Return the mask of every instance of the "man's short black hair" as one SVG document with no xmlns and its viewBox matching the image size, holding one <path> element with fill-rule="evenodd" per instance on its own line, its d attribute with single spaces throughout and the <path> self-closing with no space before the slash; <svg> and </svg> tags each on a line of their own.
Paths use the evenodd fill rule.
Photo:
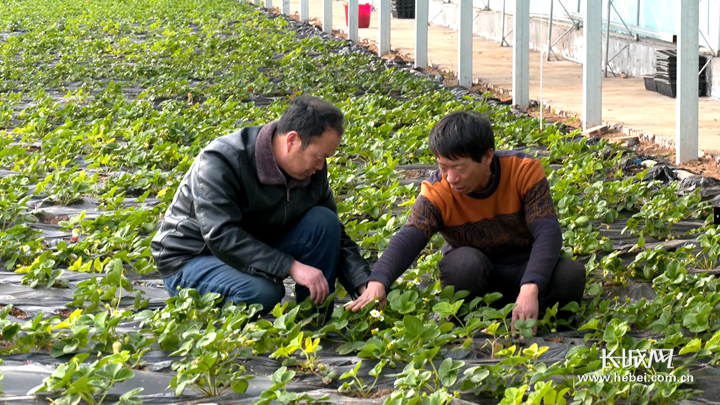
<svg viewBox="0 0 720 405">
<path fill-rule="evenodd" d="M 491 149 L 495 150 L 495 141 L 492 126 L 487 118 L 475 112 L 460 111 L 449 114 L 433 127 L 429 136 L 429 148 L 436 157 L 440 156 L 452 160 L 468 157 L 477 162 L 481 162 L 483 156 Z"/>
<path fill-rule="evenodd" d="M 333 129 L 339 136 L 343 136 L 343 129 L 344 115 L 338 107 L 319 98 L 310 96 L 303 95 L 298 97 L 293 100 L 280 119 L 276 130 L 278 134 L 285 134 L 292 131 L 296 131 L 299 135 L 304 148 L 310 145 L 316 137 L 320 137 L 328 128 Z"/>
</svg>

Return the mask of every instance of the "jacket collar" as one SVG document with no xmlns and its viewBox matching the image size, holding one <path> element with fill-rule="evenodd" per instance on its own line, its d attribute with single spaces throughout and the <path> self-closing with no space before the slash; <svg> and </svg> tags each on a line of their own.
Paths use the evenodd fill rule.
<svg viewBox="0 0 720 405">
<path fill-rule="evenodd" d="M 258 135 L 256 143 L 256 167 L 259 179 L 262 184 L 278 186 L 286 186 L 289 188 L 304 187 L 310 184 L 311 178 L 300 181 L 285 175 L 279 167 L 273 153 L 272 140 L 277 128 L 277 121 L 262 126 Z"/>
</svg>

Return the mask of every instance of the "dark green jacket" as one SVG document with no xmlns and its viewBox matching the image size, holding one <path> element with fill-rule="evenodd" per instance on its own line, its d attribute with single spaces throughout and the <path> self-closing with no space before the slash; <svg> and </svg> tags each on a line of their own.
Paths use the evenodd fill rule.
<svg viewBox="0 0 720 405">
<path fill-rule="evenodd" d="M 313 206 L 324 206 L 337 213 L 336 203 L 327 178 L 327 165 L 305 181 L 287 180 L 278 167 L 272 152 L 272 137 L 275 131 L 276 122 L 263 126 L 250 127 L 214 140 L 198 155 L 179 186 L 176 194 L 163 219 L 159 230 L 151 242 L 151 253 L 163 278 L 173 275 L 195 256 L 211 254 L 240 271 L 266 277 L 278 284 L 286 277 L 295 258 L 265 244 L 283 232 L 286 226 L 298 219 Z M 341 226 L 341 250 L 339 280 L 351 295 L 357 287 L 366 283 L 371 272 L 369 265 L 361 255 L 358 247 Z"/>
</svg>

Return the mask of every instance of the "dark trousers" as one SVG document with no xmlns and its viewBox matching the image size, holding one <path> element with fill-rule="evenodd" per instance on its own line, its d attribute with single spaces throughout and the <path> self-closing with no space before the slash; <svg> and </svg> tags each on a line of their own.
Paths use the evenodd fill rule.
<svg viewBox="0 0 720 405">
<path fill-rule="evenodd" d="M 202 295 L 211 292 L 216 292 L 235 304 L 244 303 L 248 305 L 257 303 L 263 306 L 262 315 L 271 312 L 275 305 L 281 302 L 286 292 L 283 283 L 276 284 L 267 278 L 245 273 L 223 262 L 214 255 L 196 257 L 186 264 L 180 272 L 164 279 L 166 291 L 172 296 L 177 296 L 178 292 L 177 288 L 194 288 Z M 341 231 L 339 219 L 331 210 L 318 206 L 310 209 L 301 219 L 291 226 L 276 240 L 270 243 L 271 246 L 294 257 L 297 261 L 322 271 L 328 283 L 330 293 L 334 293 L 340 255 L 340 235 Z M 309 296 L 309 290 L 305 287 L 296 284 L 296 300 L 300 303 Z"/>
<path fill-rule="evenodd" d="M 470 292 L 470 296 L 466 303 L 474 297 L 483 296 L 488 293 L 497 292 L 502 294 L 503 298 L 492 303 L 492 307 L 499 309 L 510 303 L 514 303 L 520 291 L 520 282 L 527 266 L 527 262 L 507 264 L 495 264 L 481 251 L 471 247 L 460 247 L 451 251 L 440 260 L 439 265 L 441 285 L 444 289 L 447 285 L 453 285 L 456 291 L 466 290 Z M 539 293 L 538 298 L 539 304 L 540 320 L 546 309 L 559 302 L 558 309 L 570 302 L 575 301 L 580 305 L 584 293 L 586 278 L 584 265 L 571 259 L 559 258 L 547 287 Z M 560 311 L 557 315 L 558 319 L 568 319 L 572 314 L 566 311 Z"/>
</svg>

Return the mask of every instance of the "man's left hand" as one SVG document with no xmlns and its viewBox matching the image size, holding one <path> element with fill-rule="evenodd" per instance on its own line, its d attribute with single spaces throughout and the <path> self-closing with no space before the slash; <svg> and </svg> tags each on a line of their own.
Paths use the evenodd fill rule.
<svg viewBox="0 0 720 405">
<path fill-rule="evenodd" d="M 366 289 L 366 286 L 364 285 L 360 285 L 362 286 L 357 287 L 356 292 L 358 296 L 362 295 Z"/>
<path fill-rule="evenodd" d="M 516 328 L 515 327 L 515 323 L 517 320 L 521 320 L 525 321 L 531 319 L 537 320 L 539 315 L 539 304 L 538 299 L 539 289 L 537 284 L 529 283 L 521 286 L 520 292 L 516 300 L 517 306 L 513 309 L 512 316 L 512 336 L 515 337 Z M 537 332 L 537 323 L 533 329 L 533 337 Z"/>
</svg>

